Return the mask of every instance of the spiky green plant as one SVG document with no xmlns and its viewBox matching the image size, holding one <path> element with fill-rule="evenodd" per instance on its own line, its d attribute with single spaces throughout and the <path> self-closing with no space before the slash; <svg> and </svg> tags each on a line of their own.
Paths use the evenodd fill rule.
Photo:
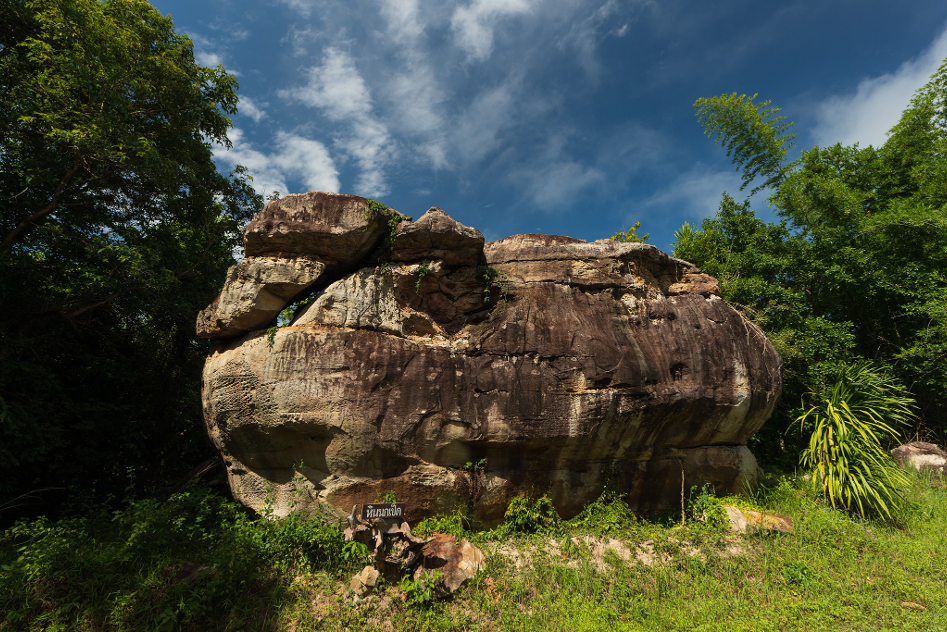
<svg viewBox="0 0 947 632">
<path fill-rule="evenodd" d="M 800 454 L 800 463 L 811 470 L 813 483 L 820 486 L 825 500 L 834 507 L 841 507 L 864 516 L 876 514 L 892 518 L 892 512 L 904 505 L 903 491 L 909 485 L 905 472 L 897 466 L 881 442 L 887 439 L 898 439 L 898 428 L 914 416 L 914 399 L 897 394 L 903 390 L 895 381 L 879 372 L 868 362 L 861 361 L 849 365 L 840 370 L 835 384 L 819 398 L 817 402 L 796 419 L 802 431 L 811 427 L 809 446 Z"/>
</svg>

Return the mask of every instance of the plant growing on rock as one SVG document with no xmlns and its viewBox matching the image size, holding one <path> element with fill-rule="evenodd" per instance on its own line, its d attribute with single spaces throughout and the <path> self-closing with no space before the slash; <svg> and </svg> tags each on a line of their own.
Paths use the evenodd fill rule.
<svg viewBox="0 0 947 632">
<path fill-rule="evenodd" d="M 484 285 L 483 296 L 483 303 L 490 303 L 492 290 L 496 288 L 503 303 L 507 301 L 512 285 L 508 275 L 504 272 L 488 266 L 481 265 L 477 267 L 478 277 Z"/>
<path fill-rule="evenodd" d="M 379 261 L 386 270 L 389 261 L 394 241 L 395 234 L 398 224 L 408 218 L 383 203 L 367 197 L 366 201 L 368 206 L 367 217 L 369 223 L 380 215 L 384 217 L 386 222 L 387 228 L 384 239 L 375 252 L 371 255 L 371 259 Z"/>
<path fill-rule="evenodd" d="M 611 238 L 612 240 L 623 243 L 646 243 L 650 237 L 650 234 L 646 233 L 640 236 L 638 235 L 637 231 L 641 226 L 641 222 L 636 222 L 632 227 L 624 231 L 621 231 L 615 234 Z"/>
</svg>

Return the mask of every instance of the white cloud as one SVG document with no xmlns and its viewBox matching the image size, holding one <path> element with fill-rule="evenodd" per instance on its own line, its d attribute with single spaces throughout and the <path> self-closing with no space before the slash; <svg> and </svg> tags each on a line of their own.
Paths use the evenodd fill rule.
<svg viewBox="0 0 947 632">
<path fill-rule="evenodd" d="M 335 143 L 348 156 L 355 159 L 361 172 L 355 186 L 356 193 L 373 196 L 383 196 L 389 191 L 384 172 L 385 166 L 395 158 L 396 147 L 386 125 L 374 115 L 370 93 L 350 54 L 335 48 L 326 48 L 322 65 L 310 68 L 308 85 L 289 90 L 281 90 L 278 94 L 285 99 L 300 102 L 308 107 L 320 109 L 331 120 L 346 124 L 347 129 L 337 135 Z"/>
<path fill-rule="evenodd" d="M 195 51 L 195 60 L 199 65 L 207 67 L 215 67 L 223 63 L 221 56 L 216 53 L 205 51 Z"/>
<path fill-rule="evenodd" d="M 286 5 L 291 9 L 296 11 L 304 17 L 308 17 L 310 15 L 312 7 L 316 4 L 316 0 L 276 0 L 280 3 Z"/>
<path fill-rule="evenodd" d="M 599 64 L 595 57 L 598 41 L 602 37 L 599 33 L 603 26 L 610 25 L 613 15 L 618 11 L 619 7 L 617 0 L 608 0 L 606 3 L 595 9 L 589 17 L 575 22 L 567 35 L 560 40 L 559 45 L 560 49 L 570 46 L 575 49 L 577 60 L 589 76 L 596 80 L 600 72 Z"/>
<path fill-rule="evenodd" d="M 188 34 L 194 45 L 194 54 L 195 60 L 199 65 L 207 67 L 215 67 L 223 64 L 222 47 L 219 43 L 197 34 Z M 239 74 L 229 69 L 227 70 L 233 74 Z"/>
<path fill-rule="evenodd" d="M 704 166 L 699 165 L 679 175 L 661 191 L 644 201 L 643 206 L 647 208 L 659 208 L 672 209 L 676 212 L 699 220 L 713 215 L 717 212 L 723 192 L 727 191 L 736 198 L 743 198 L 740 191 L 741 177 L 734 171 L 711 171 Z"/>
<path fill-rule="evenodd" d="M 306 86 L 289 91 L 281 91 L 281 96 L 301 102 L 310 107 L 321 108 L 330 119 L 338 121 L 370 114 L 372 107 L 370 95 L 363 79 L 355 66 L 353 58 L 347 53 L 334 48 L 328 48 L 325 52 L 323 64 L 310 69 L 309 82 Z"/>
<path fill-rule="evenodd" d="M 508 83 L 478 94 L 466 110 L 460 113 L 452 128 L 451 142 L 456 154 L 453 159 L 467 163 L 477 163 L 501 144 L 500 133 L 514 124 L 514 109 L 517 104 L 514 86 Z"/>
<path fill-rule="evenodd" d="M 604 180 L 604 174 L 595 167 L 586 166 L 569 159 L 544 162 L 531 171 L 516 173 L 520 177 L 514 179 L 525 184 L 527 193 L 533 202 L 543 210 L 554 210 L 570 205 L 583 190 Z"/>
<path fill-rule="evenodd" d="M 388 108 L 386 115 L 390 130 L 410 139 L 413 143 L 410 149 L 418 161 L 439 170 L 448 167 L 444 107 L 450 92 L 439 81 L 438 70 L 444 71 L 445 64 L 432 53 L 425 34 L 429 23 L 440 23 L 444 7 L 427 4 L 422 9 L 419 0 L 381 0 L 380 12 L 388 35 L 384 40 L 393 49 L 384 56 L 392 62 L 388 70 L 389 77 L 383 90 Z"/>
<path fill-rule="evenodd" d="M 945 29 L 925 52 L 915 59 L 904 63 L 893 73 L 865 79 L 860 82 L 854 94 L 830 97 L 817 107 L 817 123 L 812 134 L 817 145 L 826 146 L 839 142 L 847 146 L 856 142 L 864 146 L 869 145 L 880 146 L 885 142 L 888 131 L 896 124 L 914 92 L 923 85 L 936 70 L 947 55 L 947 29 Z"/>
<path fill-rule="evenodd" d="M 282 44 L 291 46 L 294 57 L 301 57 L 307 55 L 314 42 L 318 41 L 322 35 L 310 26 L 303 29 L 291 26 L 281 40 Z"/>
<path fill-rule="evenodd" d="M 267 116 L 263 108 L 266 104 L 259 105 L 254 101 L 245 95 L 240 95 L 238 108 L 238 112 L 249 117 L 255 122 L 258 123 Z"/>
<path fill-rule="evenodd" d="M 282 131 L 277 132 L 272 153 L 264 153 L 254 148 L 244 138 L 241 129 L 233 128 L 229 134 L 233 147 L 229 151 L 219 145 L 215 147 L 215 157 L 232 167 L 239 164 L 245 166 L 253 177 L 253 187 L 261 194 L 268 195 L 275 191 L 285 194 L 291 192 L 287 181 L 291 178 L 302 182 L 306 190 L 315 190 L 339 192 L 340 186 L 337 169 L 326 147 L 320 142 Z"/>
<path fill-rule="evenodd" d="M 415 40 L 420 38 L 425 27 L 420 18 L 418 0 L 381 0 L 381 14 L 386 22 L 388 32 L 400 38 Z"/>
<path fill-rule="evenodd" d="M 531 0 L 473 0 L 469 5 L 456 8 L 451 19 L 451 27 L 455 36 L 455 43 L 467 53 L 469 59 L 483 61 L 489 58 L 493 48 L 494 30 L 501 18 L 526 13 L 531 9 Z"/>
<path fill-rule="evenodd" d="M 562 135 L 556 135 L 551 138 L 535 159 L 511 171 L 508 179 L 519 188 L 524 189 L 530 200 L 543 210 L 555 211 L 570 204 L 585 188 L 605 181 L 605 174 L 597 167 L 584 165 L 572 158 L 566 148 L 566 138 Z"/>
</svg>

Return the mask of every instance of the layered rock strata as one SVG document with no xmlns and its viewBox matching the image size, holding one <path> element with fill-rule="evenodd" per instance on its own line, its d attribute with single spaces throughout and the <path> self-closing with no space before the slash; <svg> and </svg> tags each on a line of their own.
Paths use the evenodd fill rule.
<svg viewBox="0 0 947 632">
<path fill-rule="evenodd" d="M 650 512 L 680 505 L 681 490 L 710 482 L 719 492 L 737 491 L 756 478 L 757 465 L 745 442 L 769 416 L 780 390 L 781 360 L 761 331 L 720 299 L 716 280 L 649 245 L 522 234 L 484 245 L 480 232 L 460 224 L 435 207 L 415 222 L 402 221 L 393 235 L 378 234 L 360 253 L 388 244 L 384 263 L 358 268 L 365 255 L 341 258 L 341 249 L 304 235 L 306 222 L 331 234 L 331 219 L 345 214 L 332 206 L 353 197 L 308 193 L 309 211 L 299 199 L 289 204 L 305 222 L 267 223 L 265 209 L 246 229 L 247 252 L 253 256 L 294 257 L 324 264 L 311 301 L 271 338 L 261 330 L 227 340 L 206 359 L 202 401 L 208 432 L 224 456 L 234 496 L 257 510 L 268 504 L 277 515 L 326 501 L 345 515 L 355 503 L 370 502 L 390 491 L 407 504 L 410 520 L 462 506 L 486 525 L 498 523 L 509 500 L 518 493 L 549 494 L 561 515 L 570 516 L 598 495 L 607 481 L 619 487 L 635 510 Z M 279 235 L 292 223 L 299 235 L 280 246 L 260 247 L 259 233 Z M 389 224 L 361 212 L 362 221 Z M 348 232 L 361 230 L 349 214 Z"/>
</svg>

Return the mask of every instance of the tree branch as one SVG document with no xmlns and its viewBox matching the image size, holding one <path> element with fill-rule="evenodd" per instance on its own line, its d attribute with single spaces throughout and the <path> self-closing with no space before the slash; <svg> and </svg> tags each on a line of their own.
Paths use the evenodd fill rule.
<svg viewBox="0 0 947 632">
<path fill-rule="evenodd" d="M 74 176 L 80 168 L 81 163 L 78 158 L 73 165 L 66 173 L 57 187 L 49 203 L 37 211 L 22 220 L 6 235 L 0 241 L 0 250 L 10 247 L 20 234 L 28 230 L 35 221 L 49 214 L 57 207 L 62 196 L 66 188 Z"/>
</svg>

